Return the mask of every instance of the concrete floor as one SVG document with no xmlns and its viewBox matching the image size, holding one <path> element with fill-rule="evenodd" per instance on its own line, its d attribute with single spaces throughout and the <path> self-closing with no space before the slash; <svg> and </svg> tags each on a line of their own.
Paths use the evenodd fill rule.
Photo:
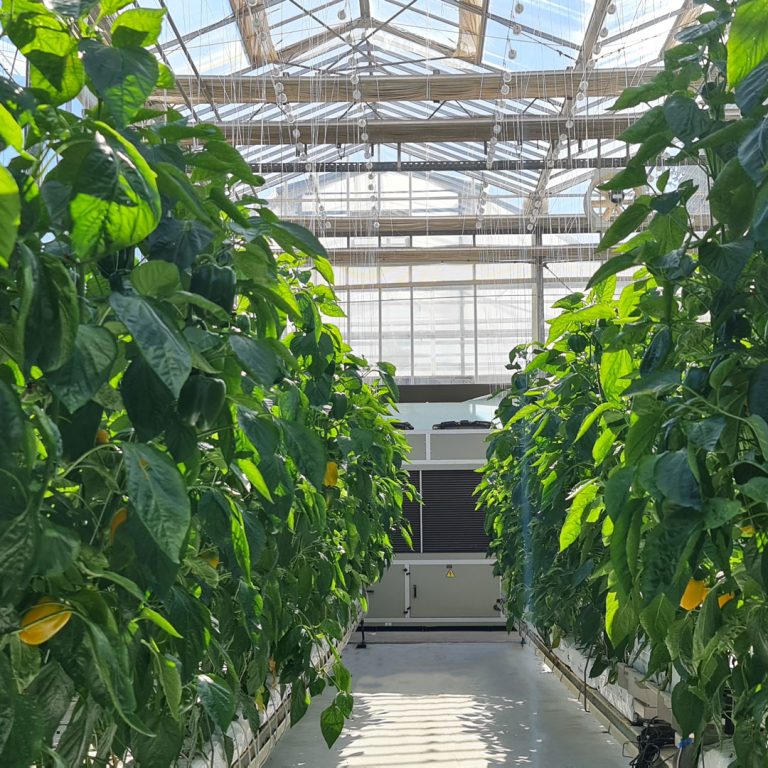
<svg viewBox="0 0 768 768">
<path fill-rule="evenodd" d="M 319 716 L 331 697 L 316 698 L 303 720 L 287 733 L 267 763 L 267 768 L 489 768 L 493 766 L 536 766 L 540 768 L 628 768 L 629 758 L 622 758 L 622 749 L 536 657 L 532 649 L 517 642 L 410 643 L 406 644 L 380 643 L 371 635 L 367 650 L 359 650 L 350 644 L 343 657 L 353 676 L 355 709 L 334 749 L 327 749 L 320 733 Z"/>
</svg>

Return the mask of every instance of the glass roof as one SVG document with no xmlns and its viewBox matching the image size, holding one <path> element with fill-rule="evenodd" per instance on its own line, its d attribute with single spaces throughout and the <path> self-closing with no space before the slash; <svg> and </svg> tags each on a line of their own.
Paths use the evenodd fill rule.
<svg viewBox="0 0 768 768">
<path fill-rule="evenodd" d="M 529 276 L 489 277 L 486 268 L 520 269 L 523 259 L 550 271 L 543 275 L 545 304 L 565 285 L 557 259 L 583 264 L 573 286 L 583 286 L 592 268 L 593 245 L 620 208 L 607 204 L 596 186 L 625 161 L 627 147 L 617 139 L 623 125 L 608 109 L 624 87 L 652 78 L 677 30 L 691 22 L 699 7 L 686 0 L 397 0 L 139 0 L 136 5 L 167 8 L 168 20 L 156 52 L 178 75 L 177 89 L 157 94 L 157 104 L 173 106 L 193 120 L 216 122 L 265 180 L 262 194 L 279 214 L 309 226 L 323 236 L 343 279 L 350 335 L 368 354 L 387 353 L 413 376 L 443 374 L 461 356 L 463 374 L 498 378 L 511 340 L 531 338 L 535 299 Z M 405 270 L 404 286 L 422 273 L 435 280 L 436 264 L 440 275 L 465 275 L 427 288 L 383 295 L 393 270 Z M 445 361 L 419 362 L 418 324 L 430 325 L 434 343 L 446 345 Z M 473 328 L 473 349 L 454 348 L 451 306 L 462 306 L 462 322 Z M 0 68 L 23 78 L 23 64 L 0 42 Z M 483 313 L 490 298 L 509 303 L 497 328 Z M 408 323 L 414 332 L 403 351 L 386 334 L 405 339 Z M 368 286 L 355 279 L 353 267 L 370 272 Z"/>
<path fill-rule="evenodd" d="M 298 190 L 314 189 L 315 206 L 321 206 L 326 184 L 333 186 L 333 171 L 316 170 L 318 163 L 359 163 L 453 161 L 473 160 L 479 167 L 424 171 L 447 185 L 483 180 L 490 186 L 499 210 L 524 215 L 526 194 L 543 196 L 543 210 L 581 212 L 584 192 L 595 172 L 596 158 L 619 158 L 625 148 L 610 137 L 591 139 L 587 128 L 575 140 L 551 127 L 558 119 L 590 121 L 604 117 L 620 86 L 607 95 L 590 93 L 589 81 L 604 72 L 628 69 L 625 86 L 658 63 L 676 28 L 690 12 L 684 0 L 547 0 L 533 4 L 507 0 L 198 0 L 143 0 L 142 5 L 165 4 L 172 23 L 166 26 L 161 51 L 194 99 L 178 94 L 174 105 L 198 119 L 233 125 L 232 140 L 265 174 L 267 197 L 294 199 Z M 429 83 L 442 75 L 478 76 L 478 82 L 505 74 L 524 84 L 557 73 L 575 72 L 570 88 L 538 86 L 530 99 L 492 90 L 456 99 L 429 99 Z M 370 78 L 407 78 L 423 78 L 425 99 L 398 99 L 396 93 L 364 97 L 348 83 L 353 79 L 363 84 Z M 476 132 L 470 141 L 422 141 L 436 121 L 488 120 L 487 137 Z M 383 122 L 393 125 L 407 121 L 430 121 L 409 140 L 367 142 L 367 126 Z M 492 133 L 493 122 L 507 123 L 505 132 L 515 133 L 515 120 L 542 121 L 535 139 L 514 140 Z M 294 78 L 301 78 L 312 97 L 280 103 L 278 90 Z M 260 83 L 262 98 L 237 98 L 244 84 Z M 341 141 L 322 138 L 345 123 L 352 123 Z M 260 139 L 263 132 L 280 125 L 282 141 Z M 506 167 L 482 166 L 488 160 L 507 162 Z M 375 194 L 385 194 L 386 183 L 378 180 Z M 586 82 L 586 90 L 575 90 L 580 81 Z"/>
</svg>

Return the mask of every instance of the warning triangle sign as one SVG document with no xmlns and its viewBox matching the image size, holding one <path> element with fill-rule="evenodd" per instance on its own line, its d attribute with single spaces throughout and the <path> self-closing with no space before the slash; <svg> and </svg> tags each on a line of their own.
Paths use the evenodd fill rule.
<svg viewBox="0 0 768 768">
<path fill-rule="evenodd" d="M 452 568 L 448 568 L 446 575 L 446 578 L 454 578 L 456 577 L 455 573 Z"/>
</svg>

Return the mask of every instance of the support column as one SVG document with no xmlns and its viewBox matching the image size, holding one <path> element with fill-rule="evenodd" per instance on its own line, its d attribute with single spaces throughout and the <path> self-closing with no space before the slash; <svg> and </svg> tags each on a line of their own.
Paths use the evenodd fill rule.
<svg viewBox="0 0 768 768">
<path fill-rule="evenodd" d="M 539 252 L 536 257 L 531 266 L 533 271 L 532 312 L 532 341 L 537 342 L 544 343 L 546 337 L 545 330 L 544 305 L 544 292 L 543 255 Z M 534 241 L 535 245 L 540 247 L 542 244 L 542 237 L 541 233 L 538 229 L 534 235 Z"/>
</svg>

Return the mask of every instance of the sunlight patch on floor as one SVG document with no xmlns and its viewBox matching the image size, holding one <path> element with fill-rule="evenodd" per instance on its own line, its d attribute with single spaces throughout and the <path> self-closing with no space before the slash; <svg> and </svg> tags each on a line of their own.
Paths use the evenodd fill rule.
<svg viewBox="0 0 768 768">
<path fill-rule="evenodd" d="M 532 763 L 534 754 L 515 756 L 500 743 L 497 732 L 498 724 L 493 713 L 496 708 L 512 709 L 521 702 L 482 696 L 449 694 L 429 695 L 416 695 L 385 693 L 369 693 L 355 695 L 355 714 L 344 735 L 345 743 L 341 750 L 339 768 L 416 768 L 420 766 L 451 766 L 455 768 L 487 768 L 500 765 L 524 765 Z"/>
</svg>

